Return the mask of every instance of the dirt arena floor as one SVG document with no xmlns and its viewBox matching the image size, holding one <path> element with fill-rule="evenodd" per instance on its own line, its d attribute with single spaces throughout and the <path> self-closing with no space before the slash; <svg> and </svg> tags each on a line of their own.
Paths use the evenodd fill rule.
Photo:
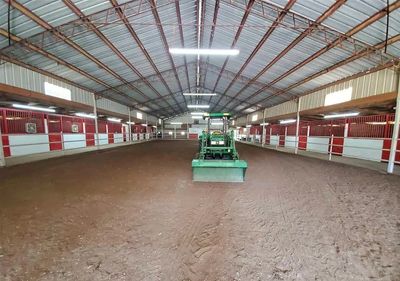
<svg viewBox="0 0 400 281">
<path fill-rule="evenodd" d="M 239 144 L 238 148 L 242 158 L 248 161 L 249 167 L 245 184 L 191 183 L 191 160 L 196 151 L 197 143 L 186 141 L 165 141 L 139 144 L 107 151 L 90 153 L 0 169 L 0 280 L 193 280 L 308 280 L 400 280 L 400 177 L 381 174 L 373 171 Z"/>
</svg>

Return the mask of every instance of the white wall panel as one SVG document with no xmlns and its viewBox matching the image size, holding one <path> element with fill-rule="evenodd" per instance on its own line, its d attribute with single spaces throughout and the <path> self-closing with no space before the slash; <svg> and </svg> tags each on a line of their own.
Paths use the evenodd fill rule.
<svg viewBox="0 0 400 281">
<path fill-rule="evenodd" d="M 64 145 L 64 149 L 73 149 L 86 147 L 86 139 L 85 134 L 63 134 Z"/>
<path fill-rule="evenodd" d="M 270 138 L 270 145 L 272 145 L 276 146 L 278 144 L 279 140 L 279 136 L 273 135 L 271 135 Z"/>
<path fill-rule="evenodd" d="M 122 143 L 123 141 L 123 134 L 121 133 L 122 134 L 116 133 L 114 133 L 114 143 Z"/>
<path fill-rule="evenodd" d="M 296 142 L 296 137 L 294 136 L 286 136 L 285 139 L 285 147 L 295 148 Z"/>
<path fill-rule="evenodd" d="M 50 151 L 48 135 L 42 134 L 36 134 L 34 135 L 9 135 L 9 140 L 11 156 L 17 156 L 33 154 L 37 153 L 41 153 Z"/>
<path fill-rule="evenodd" d="M 329 142 L 330 138 L 328 137 L 308 137 L 307 140 L 307 151 L 312 151 L 317 152 L 328 153 L 329 151 Z"/>
<path fill-rule="evenodd" d="M 349 138 L 345 138 L 344 141 L 343 156 L 363 159 L 375 161 L 381 162 L 383 144 L 383 140 L 377 139 L 367 139 Z"/>
<path fill-rule="evenodd" d="M 104 133 L 100 133 L 98 134 L 99 136 L 99 145 L 103 145 L 108 144 L 108 134 Z M 96 139 L 96 143 L 97 145 L 97 141 Z"/>
</svg>

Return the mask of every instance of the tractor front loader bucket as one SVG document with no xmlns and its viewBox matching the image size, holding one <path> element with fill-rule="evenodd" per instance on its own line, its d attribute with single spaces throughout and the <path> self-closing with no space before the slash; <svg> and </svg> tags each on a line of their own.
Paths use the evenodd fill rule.
<svg viewBox="0 0 400 281">
<path fill-rule="evenodd" d="M 243 182 L 245 177 L 245 173 L 247 168 L 247 162 L 242 160 L 213 160 L 193 159 L 192 163 L 193 181 L 204 182 Z"/>
</svg>

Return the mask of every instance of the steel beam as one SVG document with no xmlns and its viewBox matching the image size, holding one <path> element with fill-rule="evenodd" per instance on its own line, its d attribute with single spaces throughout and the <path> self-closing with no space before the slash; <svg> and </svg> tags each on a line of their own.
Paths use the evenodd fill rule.
<svg viewBox="0 0 400 281">
<path fill-rule="evenodd" d="M 293 41 L 282 51 L 270 62 L 251 80 L 256 81 L 263 75 L 276 63 L 291 50 L 300 42 L 311 33 L 316 26 L 321 23 L 331 15 L 344 4 L 346 0 L 337 1 L 326 11 L 309 27 L 304 31 Z M 239 96 L 248 86 L 246 84 L 240 91 L 235 94 L 235 97 Z M 281 17 L 278 23 L 284 18 Z M 226 107 L 229 103 L 225 105 Z M 287 14 L 285 13 L 283 16 Z"/>
<path fill-rule="evenodd" d="M 124 83 L 128 84 L 126 80 L 103 63 L 84 49 L 60 32 L 52 33 L 66 44 L 96 64 L 101 68 L 105 70 L 114 77 Z M 24 6 L 19 3 L 15 0 L 9 1 L 11 0 L 5 0 L 12 5 L 12 7 L 16 9 L 30 19 L 46 30 L 52 30 L 55 28 L 42 19 Z M 135 92 L 137 92 L 144 97 L 146 97 L 146 95 L 138 89 L 136 88 Z"/>
<path fill-rule="evenodd" d="M 239 27 L 236 33 L 233 41 L 230 48 L 233 49 L 235 46 L 237 42 L 244 27 L 244 25 L 248 17 L 255 2 L 255 0 L 249 0 L 249 2 L 247 4 L 245 12 L 243 16 Z M 222 73 L 226 66 L 229 61 L 229 55 L 225 60 L 220 73 Z M 213 88 L 213 90 L 214 92 L 220 80 L 221 76 L 220 74 L 217 79 Z M 218 100 L 217 105 L 219 102 Z M 212 108 L 211 111 L 213 110 Z"/>
<path fill-rule="evenodd" d="M 366 27 L 385 16 L 387 12 L 391 12 L 400 7 L 400 1 L 398 0 L 387 7 L 381 10 L 372 16 L 345 33 L 345 35 L 339 37 L 317 52 L 292 68 L 288 71 L 283 74 L 252 95 L 251 98 L 257 96 L 263 91 L 291 74 L 317 58 L 331 49 L 342 44 L 344 41 Z M 332 8 L 334 10 L 336 6 L 336 2 L 329 10 L 331 10 L 327 15 L 323 14 L 320 18 L 319 23 L 320 23 L 325 19 L 334 12 L 330 9 Z M 272 65 L 268 64 L 264 69 L 268 70 Z M 292 43 L 297 42 L 297 38 L 289 45 L 291 47 Z M 287 47 L 279 56 L 284 52 L 288 52 Z M 266 72 L 264 70 L 258 74 L 263 74 Z M 236 94 L 237 97 L 243 89 Z M 254 78 L 260 77 L 262 75 L 258 75 Z M 313 30 L 310 30 L 306 33 L 309 33 Z M 304 36 L 304 38 L 307 34 L 297 37 Z"/>
<path fill-rule="evenodd" d="M 177 75 L 175 64 L 171 55 L 169 52 L 169 47 L 164 30 L 162 26 L 161 20 L 158 13 L 157 9 L 157 5 L 155 0 L 149 0 L 152 7 L 152 13 L 155 20 L 157 24 L 157 27 L 161 36 L 163 43 L 165 51 L 170 62 L 171 66 L 174 70 L 176 79 L 178 83 L 181 93 L 182 91 L 182 86 L 180 82 L 178 74 Z M 186 105 L 186 101 L 185 99 L 185 103 Z M 179 108 L 181 108 L 180 105 Z"/>
<path fill-rule="evenodd" d="M 379 51 L 379 50 L 384 48 L 386 44 L 386 41 L 383 41 L 370 48 L 363 50 L 356 54 L 333 65 L 328 67 L 323 70 L 316 73 L 304 79 L 293 84 L 277 93 L 263 99 L 256 104 L 262 103 L 276 96 L 282 95 L 282 94 L 286 93 L 292 89 L 312 80 L 320 76 L 330 72 L 353 61 L 366 56 L 373 52 Z M 396 35 L 388 40 L 387 44 L 390 45 L 400 41 L 400 35 Z M 386 65 L 391 66 L 395 60 L 393 60 L 383 65 L 384 66 Z M 264 88 L 268 87 L 268 83 L 267 85 L 260 89 L 260 90 Z M 323 86 L 319 88 L 324 88 L 327 86 Z M 307 92 L 302 95 L 308 94 Z M 317 91 L 318 89 L 312 90 Z M 254 93 L 253 95 L 252 97 L 254 97 Z M 242 109 L 244 110 L 248 108 Z"/>
<path fill-rule="evenodd" d="M 119 17 L 122 21 L 130 34 L 133 38 L 142 52 L 145 56 L 147 60 L 150 64 L 164 85 L 168 92 L 172 93 L 172 92 L 164 78 L 163 78 L 153 60 L 145 48 L 140 39 L 134 30 L 128 19 L 125 15 L 123 10 L 119 7 L 118 2 L 115 0 L 110 0 L 111 3 L 117 12 Z M 179 78 L 176 73 L 176 78 L 179 79 Z M 175 103 L 177 103 L 178 102 L 174 99 Z M 180 83 L 178 79 L 179 84 L 180 86 Z M 153 6 L 151 7 L 155 7 L 157 6 Z M 180 108 L 179 106 L 180 110 L 183 110 Z"/>
<path fill-rule="evenodd" d="M 157 95 L 161 98 L 161 95 L 146 79 L 140 72 L 118 49 L 92 22 L 86 20 L 85 23 L 91 31 L 93 31 L 102 41 L 105 44 L 128 66 L 136 75 L 142 79 L 147 86 Z M 70 0 L 62 0 L 65 5 L 73 12 L 80 18 L 86 17 L 77 6 Z M 135 91 L 139 90 L 135 86 L 128 82 L 127 81 L 126 85 L 133 90 Z M 148 96 L 144 96 L 145 99 L 148 99 Z M 167 105 L 170 105 L 167 103 L 166 101 Z"/>
<path fill-rule="evenodd" d="M 112 89 L 112 88 L 109 84 L 74 66 L 52 54 L 40 48 L 34 44 L 28 42 L 19 37 L 12 34 L 9 35 L 8 32 L 1 28 L 0 29 L 0 35 L 11 38 L 12 41 L 16 42 L 20 42 L 27 48 L 55 61 L 55 62 L 68 68 L 89 79 L 94 81 L 110 90 L 114 93 L 120 96 L 125 99 L 130 100 L 134 106 L 138 106 L 136 105 L 141 102 L 129 96 L 128 96 L 121 92 L 116 89 Z M 80 88 L 84 87 L 73 82 L 57 76 L 60 81 L 65 80 L 69 83 Z M 105 93 L 97 93 L 95 90 L 86 88 L 84 89 L 104 97 L 108 98 L 110 97 L 103 94 Z M 55 75 L 48 72 L 45 72 L 47 76 L 53 77 Z M 38 68 L 31 66 L 29 68 L 34 68 L 34 71 L 39 72 Z M 149 106 L 151 110 L 155 109 Z M 10 58 L 4 60 L 10 60 Z M 13 63 L 17 60 L 15 59 Z"/>
</svg>

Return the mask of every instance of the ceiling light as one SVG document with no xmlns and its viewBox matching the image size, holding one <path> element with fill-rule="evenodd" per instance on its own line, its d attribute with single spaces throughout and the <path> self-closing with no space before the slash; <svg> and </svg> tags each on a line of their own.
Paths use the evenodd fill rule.
<svg viewBox="0 0 400 281">
<path fill-rule="evenodd" d="M 295 123 L 296 121 L 296 119 L 288 119 L 286 120 L 281 120 L 279 121 L 281 125 L 282 124 L 286 124 Z"/>
<path fill-rule="evenodd" d="M 207 105 L 202 105 L 196 104 L 198 105 L 189 105 L 186 107 L 191 108 L 208 108 L 211 106 Z"/>
<path fill-rule="evenodd" d="M 199 115 L 195 115 L 190 117 L 192 117 L 192 119 L 202 119 L 203 117 Z"/>
<path fill-rule="evenodd" d="M 122 119 L 111 117 L 107 118 L 108 121 L 120 123 Z"/>
<path fill-rule="evenodd" d="M 39 111 L 52 112 L 56 112 L 55 109 L 41 107 L 33 106 L 18 104 L 13 104 L 11 105 L 15 108 L 23 109 L 27 109 Z"/>
<path fill-rule="evenodd" d="M 270 124 L 268 123 L 262 123 L 259 125 L 264 126 L 268 126 Z"/>
<path fill-rule="evenodd" d="M 215 125 L 215 126 L 219 125 L 223 125 L 223 122 L 213 122 L 215 123 L 211 123 L 211 125 Z"/>
<path fill-rule="evenodd" d="M 126 124 L 133 125 L 135 124 L 135 122 L 131 122 L 129 121 L 127 122 L 126 123 Z"/>
<path fill-rule="evenodd" d="M 147 127 L 149 125 L 145 124 L 141 124 L 141 126 Z"/>
<path fill-rule="evenodd" d="M 359 112 L 353 112 L 351 113 L 345 113 L 339 114 L 325 115 L 324 118 L 325 119 L 337 118 L 348 117 L 355 116 L 359 115 Z"/>
<path fill-rule="evenodd" d="M 97 118 L 94 114 L 80 113 L 75 113 L 76 116 L 87 118 L 95 119 Z"/>
<path fill-rule="evenodd" d="M 246 128 L 248 128 L 252 127 L 252 125 L 246 125 Z"/>
<path fill-rule="evenodd" d="M 218 94 L 214 93 L 183 93 L 184 96 L 215 96 Z"/>
<path fill-rule="evenodd" d="M 191 112 L 191 115 L 201 115 L 201 116 L 205 113 L 203 112 Z"/>
<path fill-rule="evenodd" d="M 182 122 L 172 122 L 169 124 L 174 125 L 182 125 Z"/>
<path fill-rule="evenodd" d="M 237 49 L 207 49 L 187 48 L 170 48 L 169 51 L 171 54 L 184 55 L 210 55 L 231 56 L 235 56 L 239 54 L 239 50 Z"/>
</svg>

